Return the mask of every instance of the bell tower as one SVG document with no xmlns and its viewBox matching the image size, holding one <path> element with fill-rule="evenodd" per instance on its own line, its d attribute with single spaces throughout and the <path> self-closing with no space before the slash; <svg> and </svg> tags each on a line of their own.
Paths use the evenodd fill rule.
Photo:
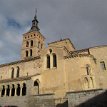
<svg viewBox="0 0 107 107">
<path fill-rule="evenodd" d="M 21 59 L 23 59 L 32 58 L 37 56 L 40 55 L 41 50 L 44 49 L 45 45 L 44 41 L 45 39 L 45 38 L 40 32 L 40 28 L 39 30 L 38 23 L 39 23 L 37 19 L 37 15 L 35 13 L 34 19 L 32 21 L 32 25 L 29 31 L 28 32 L 23 34 L 23 39 L 21 53 Z"/>
</svg>

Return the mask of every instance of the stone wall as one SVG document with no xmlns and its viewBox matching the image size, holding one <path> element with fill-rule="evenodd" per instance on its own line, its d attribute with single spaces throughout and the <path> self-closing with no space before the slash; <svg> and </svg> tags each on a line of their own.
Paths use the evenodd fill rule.
<svg viewBox="0 0 107 107">
<path fill-rule="evenodd" d="M 19 97 L 15 96 L 10 98 L 11 97 L 2 97 L 0 100 L 0 106 L 4 106 L 2 107 L 9 105 L 9 106 L 26 107 L 94 107 L 92 106 L 97 107 L 107 107 L 107 91 L 100 89 L 96 90 L 90 90 L 84 91 L 72 92 L 68 92 L 66 97 L 64 98 L 60 98 L 56 99 L 54 98 L 54 94 L 43 94 L 31 96 L 23 96 Z"/>
<path fill-rule="evenodd" d="M 68 107 L 107 107 L 107 94 L 105 90 L 99 90 L 101 89 L 97 90 L 92 90 L 77 92 L 71 92 L 67 93 L 68 101 Z"/>
<path fill-rule="evenodd" d="M 107 46 L 97 46 L 99 47 L 90 48 L 89 50 L 91 55 L 92 54 L 94 56 L 96 64 L 95 65 L 95 70 L 94 68 L 95 74 L 95 79 L 97 80 L 95 80 L 97 84 L 98 87 L 99 85 L 99 88 L 106 89 L 107 89 L 107 77 L 106 79 L 107 75 L 107 54 L 106 56 L 107 50 Z M 104 70 L 101 66 L 101 62 L 104 62 L 105 64 L 105 68 Z"/>
<path fill-rule="evenodd" d="M 55 101 L 52 94 L 43 94 L 45 95 L 40 95 L 30 96 L 28 100 L 28 107 L 55 107 Z"/>
<path fill-rule="evenodd" d="M 12 97 L 4 97 L 0 98 L 0 106 L 5 107 L 6 106 L 10 106 L 23 107 L 28 107 L 27 104 L 27 98 L 28 97 L 24 96 L 19 97 L 16 96 Z"/>
<path fill-rule="evenodd" d="M 42 95 L 28 96 L 24 96 L 16 97 L 18 96 L 10 97 L 2 97 L 0 100 L 0 106 L 5 107 L 3 106 L 8 106 L 23 107 L 55 107 L 55 101 L 53 97 L 53 94 L 44 94 Z"/>
</svg>

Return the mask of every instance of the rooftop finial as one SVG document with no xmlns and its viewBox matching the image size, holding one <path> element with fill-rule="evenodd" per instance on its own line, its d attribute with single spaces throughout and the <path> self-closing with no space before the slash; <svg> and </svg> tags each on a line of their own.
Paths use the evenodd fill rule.
<svg viewBox="0 0 107 107">
<path fill-rule="evenodd" d="M 36 20 L 37 16 L 37 8 L 35 8 L 35 15 L 34 17 Z"/>
<path fill-rule="evenodd" d="M 38 22 L 39 23 L 37 19 L 37 8 L 35 8 L 35 15 L 33 20 L 32 21 L 32 25 L 30 31 L 39 31 L 40 30 L 38 26 Z"/>
</svg>

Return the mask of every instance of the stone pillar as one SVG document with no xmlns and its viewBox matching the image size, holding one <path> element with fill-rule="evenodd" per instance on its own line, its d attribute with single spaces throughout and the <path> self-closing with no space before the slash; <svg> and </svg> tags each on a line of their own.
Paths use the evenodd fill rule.
<svg viewBox="0 0 107 107">
<path fill-rule="evenodd" d="M 50 54 L 50 68 L 53 68 L 53 54 Z"/>
<path fill-rule="evenodd" d="M 5 86 L 5 90 L 4 97 L 6 97 L 7 87 L 8 86 Z"/>
<path fill-rule="evenodd" d="M 9 96 L 11 96 L 12 90 L 12 85 L 10 85 L 10 92 Z"/>
<path fill-rule="evenodd" d="M 22 92 L 23 84 L 20 84 L 20 96 L 22 96 Z"/>
<path fill-rule="evenodd" d="M 44 59 L 44 63 L 43 66 L 44 64 L 44 69 L 47 69 L 47 56 L 45 56 Z"/>
<path fill-rule="evenodd" d="M 8 85 L 6 85 L 5 88 L 5 96 L 8 96 L 6 95 L 7 93 Z"/>
<path fill-rule="evenodd" d="M 0 96 L 1 98 L 2 89 L 1 85 L 0 88 Z"/>
<path fill-rule="evenodd" d="M 17 91 L 17 86 L 15 85 L 14 84 L 15 92 L 14 96 L 17 96 L 16 91 L 17 93 L 16 89 Z"/>
</svg>

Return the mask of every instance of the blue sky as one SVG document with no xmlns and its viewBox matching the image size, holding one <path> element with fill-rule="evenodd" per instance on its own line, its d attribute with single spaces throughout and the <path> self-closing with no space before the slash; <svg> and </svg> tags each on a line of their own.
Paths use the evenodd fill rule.
<svg viewBox="0 0 107 107">
<path fill-rule="evenodd" d="M 26 32 L 30 29 L 32 19 L 33 19 L 35 12 L 35 8 L 37 8 L 38 12 L 37 14 L 39 22 L 40 22 L 39 25 L 41 33 L 46 37 L 46 43 L 65 38 L 70 38 L 71 40 L 74 44 L 77 49 L 87 48 L 90 47 L 98 45 L 106 45 L 107 43 L 107 1 L 105 0 L 0 0 L 0 64 L 17 60 L 21 59 L 20 58 L 20 54 L 22 39 L 22 34 Z"/>
</svg>

